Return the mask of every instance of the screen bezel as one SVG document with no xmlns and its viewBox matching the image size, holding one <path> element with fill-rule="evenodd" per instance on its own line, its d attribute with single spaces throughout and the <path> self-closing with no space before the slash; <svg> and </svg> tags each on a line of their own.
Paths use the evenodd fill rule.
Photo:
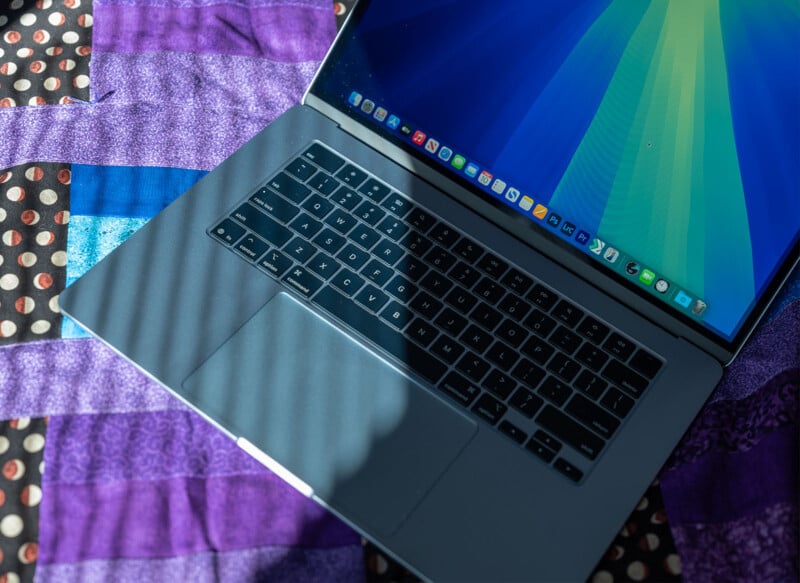
<svg viewBox="0 0 800 583">
<path fill-rule="evenodd" d="M 482 190 L 459 174 L 435 162 L 421 150 L 402 140 L 387 129 L 369 122 L 346 105 L 346 95 L 334 100 L 320 90 L 321 80 L 330 74 L 352 28 L 356 26 L 371 0 L 359 0 L 333 44 L 304 96 L 303 102 L 329 117 L 343 129 L 425 180 L 533 248 L 571 271 L 592 285 L 601 289 L 628 307 L 679 337 L 684 338 L 710 353 L 723 363 L 728 363 L 739 351 L 794 268 L 800 261 L 800 234 L 795 238 L 795 242 L 772 275 L 767 286 L 734 337 L 728 340 L 688 316 L 670 308 L 660 299 L 582 252 L 539 224 L 520 214 Z"/>
</svg>

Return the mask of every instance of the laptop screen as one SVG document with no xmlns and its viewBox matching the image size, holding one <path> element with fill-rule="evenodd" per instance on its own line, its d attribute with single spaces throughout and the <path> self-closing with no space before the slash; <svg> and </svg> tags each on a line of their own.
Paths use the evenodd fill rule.
<svg viewBox="0 0 800 583">
<path fill-rule="evenodd" d="M 361 9 L 314 86 L 312 92 L 511 212 L 527 217 L 532 228 L 546 232 L 658 305 L 664 306 L 695 327 L 731 342 L 788 256 L 797 253 L 800 224 L 800 16 L 796 0 L 706 0 L 702 1 L 618 0 L 542 0 L 523 2 L 375 0 Z"/>
</svg>

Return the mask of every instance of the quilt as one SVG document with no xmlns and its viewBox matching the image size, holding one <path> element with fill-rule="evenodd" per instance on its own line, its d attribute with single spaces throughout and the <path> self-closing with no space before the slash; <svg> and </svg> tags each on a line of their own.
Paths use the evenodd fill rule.
<svg viewBox="0 0 800 583">
<path fill-rule="evenodd" d="M 59 312 L 57 294 L 247 140 L 301 98 L 351 3 L 326 0 L 0 0 L 0 581 L 410 581 L 414 577 L 322 508 L 301 496 L 170 395 L 65 318 Z M 798 391 L 800 387 L 800 275 L 796 272 L 626 524 L 589 580 L 790 581 L 798 580 Z"/>
</svg>

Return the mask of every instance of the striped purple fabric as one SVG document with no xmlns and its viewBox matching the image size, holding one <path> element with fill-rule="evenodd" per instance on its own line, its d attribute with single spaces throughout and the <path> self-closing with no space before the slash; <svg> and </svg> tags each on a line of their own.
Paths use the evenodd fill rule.
<svg viewBox="0 0 800 583">
<path fill-rule="evenodd" d="M 182 7 L 178 8 L 163 7 L 156 9 L 145 6 L 109 6 L 99 3 L 95 7 L 95 24 L 93 46 L 94 50 L 124 53 L 140 53 L 151 51 L 191 52 L 196 54 L 235 55 L 258 57 L 281 62 L 298 62 L 323 59 L 336 29 L 329 3 L 324 7 L 276 5 L 263 8 L 228 4 L 205 5 L 199 8 Z M 275 35 L 277 29 L 281 34 Z"/>
</svg>

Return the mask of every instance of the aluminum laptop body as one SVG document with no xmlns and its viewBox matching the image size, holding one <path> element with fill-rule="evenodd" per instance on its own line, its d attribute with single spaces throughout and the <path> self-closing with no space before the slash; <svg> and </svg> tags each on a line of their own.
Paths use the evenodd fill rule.
<svg viewBox="0 0 800 583">
<path fill-rule="evenodd" d="M 797 259 L 797 221 L 757 298 L 732 333 L 711 333 L 706 321 L 724 300 L 666 276 L 642 249 L 620 249 L 618 263 L 610 262 L 613 239 L 563 215 L 558 226 L 546 222 L 562 206 L 519 179 L 537 165 L 535 157 L 501 184 L 464 173 L 471 162 L 485 171 L 496 169 L 457 141 L 405 113 L 424 110 L 391 99 L 392 91 L 369 86 L 373 76 L 341 71 L 386 57 L 398 82 L 410 86 L 402 47 L 389 41 L 413 27 L 431 27 L 456 5 L 443 1 L 410 8 L 408 2 L 360 2 L 301 105 L 291 108 L 60 295 L 61 310 L 188 404 L 303 493 L 325 506 L 425 579 L 461 581 L 583 580 L 589 573 L 713 389 L 720 375 Z M 428 251 L 415 258 L 428 270 L 412 287 L 442 303 L 429 320 L 436 342 L 403 335 L 426 309 L 371 278 L 374 274 L 349 264 L 344 248 L 366 249 L 337 229 L 331 213 L 366 210 L 355 220 L 364 237 L 373 225 L 386 251 L 407 253 L 389 268 L 411 260 L 407 238 L 393 238 L 394 227 L 411 234 L 427 230 L 396 209 L 404 204 L 437 222 L 432 249 L 447 249 L 458 266 L 467 262 L 467 247 L 476 243 L 482 253 L 469 265 L 488 295 L 477 300 L 503 316 L 483 353 L 460 331 L 449 335 L 436 324 L 448 306 L 485 334 L 493 327 L 469 320 L 475 310 L 459 312 L 451 292 L 466 287 Z M 541 341 L 530 314 L 543 313 L 556 322 L 557 335 L 576 311 L 580 316 L 561 336 L 566 346 L 560 363 L 578 363 L 571 377 L 598 377 L 603 393 L 572 387 L 568 397 L 557 396 L 567 383 L 552 358 L 537 362 L 529 343 Z M 532 19 L 556 19 L 564 37 L 575 27 L 589 43 L 597 26 L 631 8 L 626 2 L 598 2 L 560 17 L 540 2 L 511 4 Z M 631 44 L 644 43 L 648 35 L 667 38 L 671 6 L 655 2 L 624 18 Z M 481 356 L 495 377 L 513 382 L 513 394 L 471 378 L 483 376 L 461 357 L 451 363 L 436 356 L 451 335 L 467 353 Z M 359 206 L 347 209 L 348 172 L 365 172 L 369 182 L 392 192 L 380 202 L 371 202 L 371 190 L 355 185 Z M 455 31 L 462 27 L 475 39 L 519 20 L 506 7 L 493 25 L 470 29 L 465 15 L 448 20 Z M 640 394 L 609 365 L 632 367 L 636 380 L 652 375 Z M 582 441 L 553 430 L 569 413 L 581 429 Z M 332 259 L 340 279 L 330 284 L 318 257 Z M 490 136 L 492 125 L 465 116 L 462 123 Z M 591 336 L 601 332 L 599 364 L 592 362 Z M 556 294 L 555 306 L 544 307 L 534 289 Z M 364 287 L 348 290 L 343 273 L 358 276 Z M 525 301 L 526 316 L 514 316 L 509 301 Z M 516 345 L 507 332 L 519 326 L 528 339 Z M 620 416 L 609 399 L 614 394 L 631 410 Z M 424 277 L 452 286 L 440 297 Z M 796 164 L 782 186 L 797 191 Z M 539 201 L 550 201 L 544 217 L 532 215 Z M 380 291 L 387 301 L 372 313 L 370 304 Z M 368 52 L 383 35 L 385 55 Z M 509 366 L 495 346 L 513 348 Z M 486 98 L 486 116 L 491 119 L 497 105 Z M 325 248 L 337 235 L 342 239 L 336 251 Z M 528 415 L 522 395 L 539 408 Z M 665 232 L 663 239 L 673 244 L 680 233 Z M 652 287 L 661 279 L 670 289 L 664 293 Z M 266 258 L 276 250 L 289 264 Z M 455 51 L 442 62 L 461 62 Z M 337 191 L 324 194 L 335 177 Z M 523 196 L 534 203 L 523 213 Z M 344 165 L 327 168 L 331 158 Z M 656 148 L 679 147 L 661 141 Z"/>
</svg>

